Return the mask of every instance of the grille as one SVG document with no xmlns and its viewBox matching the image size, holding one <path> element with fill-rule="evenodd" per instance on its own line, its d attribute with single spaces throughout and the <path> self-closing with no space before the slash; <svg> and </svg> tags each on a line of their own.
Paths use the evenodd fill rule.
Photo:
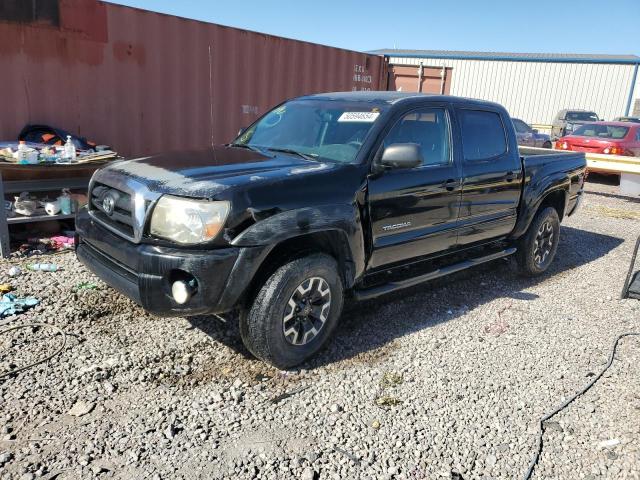
<svg viewBox="0 0 640 480">
<path fill-rule="evenodd" d="M 134 210 L 131 195 L 118 189 L 99 183 L 95 183 L 91 191 L 91 210 L 95 218 L 102 223 L 111 227 L 128 237 L 134 238 Z"/>
</svg>

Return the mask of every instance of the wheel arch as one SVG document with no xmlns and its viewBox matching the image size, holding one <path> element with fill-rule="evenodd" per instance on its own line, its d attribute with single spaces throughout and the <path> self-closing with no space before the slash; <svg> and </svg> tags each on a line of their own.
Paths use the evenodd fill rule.
<svg viewBox="0 0 640 480">
<path fill-rule="evenodd" d="M 553 207 L 557 212 L 561 223 L 566 212 L 568 200 L 568 193 L 563 184 L 556 188 L 551 189 L 546 193 L 535 203 L 527 205 L 521 210 L 519 219 L 513 232 L 510 237 L 516 239 L 524 235 L 531 224 L 537 213 L 547 207 Z"/>
<path fill-rule="evenodd" d="M 293 260 L 315 253 L 322 253 L 330 256 L 335 259 L 338 265 L 338 273 L 343 283 L 345 290 L 351 288 L 355 282 L 356 273 L 353 255 L 349 245 L 349 240 L 346 232 L 338 229 L 327 229 L 297 235 L 286 238 L 271 247 L 258 266 L 241 296 L 241 303 L 246 303 L 251 300 L 266 281 L 279 267 Z"/>
</svg>

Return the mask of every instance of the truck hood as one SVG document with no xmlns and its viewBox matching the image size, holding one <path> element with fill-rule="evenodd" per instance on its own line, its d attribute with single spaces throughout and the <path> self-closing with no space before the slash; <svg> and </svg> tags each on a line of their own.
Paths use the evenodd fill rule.
<svg viewBox="0 0 640 480">
<path fill-rule="evenodd" d="M 336 164 L 299 158 L 294 155 L 264 153 L 236 147 L 218 146 L 206 150 L 170 153 L 112 163 L 105 169 L 113 173 L 120 174 L 143 184 L 152 191 L 190 197 L 211 198 L 234 186 L 256 182 L 274 181 L 296 175 L 312 174 L 336 168 Z"/>
</svg>

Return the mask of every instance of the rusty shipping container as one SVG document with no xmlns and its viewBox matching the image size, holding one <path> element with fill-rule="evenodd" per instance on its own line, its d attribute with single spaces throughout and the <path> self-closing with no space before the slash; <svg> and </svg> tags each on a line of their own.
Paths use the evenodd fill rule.
<svg viewBox="0 0 640 480">
<path fill-rule="evenodd" d="M 44 123 L 60 127 L 102 143 L 110 144 L 125 156 L 138 156 L 160 151 L 200 147 L 231 141 L 240 127 L 247 126 L 272 106 L 290 97 L 317 92 L 386 89 L 387 75 L 383 57 L 298 41 L 91 0 L 35 0 L 28 2 L 7 0 L 0 7 L 0 64 L 2 68 L 0 87 L 0 140 L 13 140 L 26 123 Z"/>
</svg>

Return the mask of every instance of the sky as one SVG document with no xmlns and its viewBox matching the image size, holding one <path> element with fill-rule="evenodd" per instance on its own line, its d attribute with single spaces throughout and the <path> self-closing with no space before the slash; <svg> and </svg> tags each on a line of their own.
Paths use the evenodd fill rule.
<svg viewBox="0 0 640 480">
<path fill-rule="evenodd" d="M 312 1 L 296 0 L 108 0 L 114 3 L 301 40 L 360 51 L 385 48 L 488 51 L 493 52 L 527 52 L 629 54 L 640 55 L 640 0 L 586 0 L 572 1 L 550 0 L 412 0 L 392 1 L 318 0 Z"/>
</svg>

